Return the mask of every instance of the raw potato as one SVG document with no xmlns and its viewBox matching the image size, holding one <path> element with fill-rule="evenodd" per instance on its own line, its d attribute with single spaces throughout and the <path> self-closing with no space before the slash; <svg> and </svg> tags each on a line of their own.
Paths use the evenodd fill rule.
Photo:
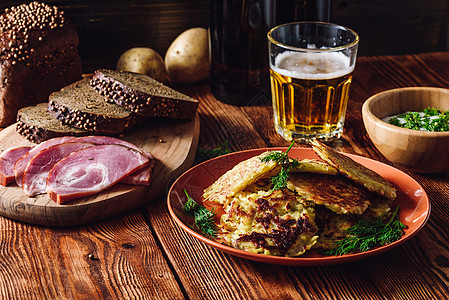
<svg viewBox="0 0 449 300">
<path fill-rule="evenodd" d="M 119 59 L 117 65 L 117 70 L 121 70 L 143 74 L 145 74 L 160 82 L 165 82 L 167 73 L 166 71 L 164 62 L 161 56 L 154 50 L 150 48 L 140 47 L 135 47 L 137 48 L 132 48 L 124 52 Z"/>
<path fill-rule="evenodd" d="M 202 28 L 191 28 L 180 34 L 172 43 L 168 49 L 165 58 L 165 63 L 168 74 L 173 82 L 189 84 L 199 82 L 209 77 L 209 52 L 208 33 L 206 29 Z"/>
</svg>

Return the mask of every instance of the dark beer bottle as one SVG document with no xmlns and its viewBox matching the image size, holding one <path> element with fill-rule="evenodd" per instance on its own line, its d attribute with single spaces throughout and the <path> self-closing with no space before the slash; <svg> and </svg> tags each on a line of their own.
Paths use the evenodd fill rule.
<svg viewBox="0 0 449 300">
<path fill-rule="evenodd" d="M 266 101 L 271 101 L 269 82 L 269 74 L 267 42 L 266 35 L 269 29 L 281 24 L 299 20 L 313 20 L 328 21 L 330 12 L 330 0 L 314 0 L 310 1 L 302 0 L 210 0 L 210 7 L 210 89 L 215 98 L 223 102 L 234 105 L 250 105 Z"/>
</svg>

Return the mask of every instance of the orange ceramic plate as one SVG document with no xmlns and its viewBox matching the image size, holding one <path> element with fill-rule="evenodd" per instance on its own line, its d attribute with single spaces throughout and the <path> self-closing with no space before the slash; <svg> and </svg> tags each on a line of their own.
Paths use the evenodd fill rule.
<svg viewBox="0 0 449 300">
<path fill-rule="evenodd" d="M 398 189 L 397 203 L 400 207 L 399 218 L 407 227 L 402 238 L 394 243 L 365 252 L 340 256 L 322 256 L 316 250 L 308 251 L 303 255 L 298 257 L 281 257 L 250 253 L 224 245 L 202 235 L 194 228 L 193 221 L 181 209 L 187 200 L 184 192 L 185 188 L 191 197 L 201 204 L 202 191 L 238 163 L 269 150 L 277 150 L 286 151 L 287 148 L 271 148 L 269 149 L 256 149 L 233 153 L 209 160 L 192 168 L 180 176 L 172 186 L 168 195 L 168 207 L 171 215 L 177 224 L 192 236 L 209 245 L 230 254 L 251 260 L 268 263 L 284 265 L 308 266 L 325 265 L 354 261 L 382 253 L 408 240 L 424 226 L 430 216 L 430 203 L 424 190 L 414 179 L 397 169 L 390 166 L 370 159 L 348 154 L 351 158 L 376 172 L 395 185 Z M 311 148 L 292 148 L 289 153 L 290 157 L 301 159 L 318 159 L 316 155 Z"/>
</svg>

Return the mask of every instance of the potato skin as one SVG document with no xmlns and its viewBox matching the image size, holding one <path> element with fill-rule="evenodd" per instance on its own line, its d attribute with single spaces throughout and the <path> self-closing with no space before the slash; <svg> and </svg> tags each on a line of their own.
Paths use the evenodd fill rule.
<svg viewBox="0 0 449 300">
<path fill-rule="evenodd" d="M 165 63 L 167 72 L 172 81 L 176 83 L 180 83 L 189 84 L 199 82 L 209 77 L 209 50 L 208 33 L 206 29 L 202 28 L 191 28 L 180 34 L 172 43 L 168 49 L 165 56 Z"/>
<path fill-rule="evenodd" d="M 160 82 L 166 82 L 167 74 L 164 61 L 160 55 L 154 50 L 150 48 L 142 47 L 136 47 L 128 50 L 123 53 L 120 57 L 117 64 L 117 70 L 120 70 L 138 73 L 147 75 Z"/>
</svg>

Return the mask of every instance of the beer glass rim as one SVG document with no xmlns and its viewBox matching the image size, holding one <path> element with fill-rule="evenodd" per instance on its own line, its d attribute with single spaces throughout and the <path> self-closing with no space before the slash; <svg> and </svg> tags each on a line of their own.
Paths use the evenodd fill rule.
<svg viewBox="0 0 449 300">
<path fill-rule="evenodd" d="M 291 50 L 303 50 L 309 52 L 332 52 L 339 51 L 353 47 L 359 44 L 359 35 L 353 30 L 347 27 L 333 23 L 323 22 L 303 21 L 301 22 L 292 22 L 283 24 L 276 26 L 269 30 L 267 34 L 268 42 L 285 48 Z M 295 25 L 300 25 L 302 24 L 314 24 L 319 25 L 319 24 L 331 27 L 337 27 L 349 32 L 354 35 L 354 41 L 345 45 L 340 46 L 336 47 L 331 47 L 323 49 L 311 49 L 288 45 L 278 41 L 272 37 L 272 33 L 278 29 L 282 27 L 290 26 Z"/>
</svg>

